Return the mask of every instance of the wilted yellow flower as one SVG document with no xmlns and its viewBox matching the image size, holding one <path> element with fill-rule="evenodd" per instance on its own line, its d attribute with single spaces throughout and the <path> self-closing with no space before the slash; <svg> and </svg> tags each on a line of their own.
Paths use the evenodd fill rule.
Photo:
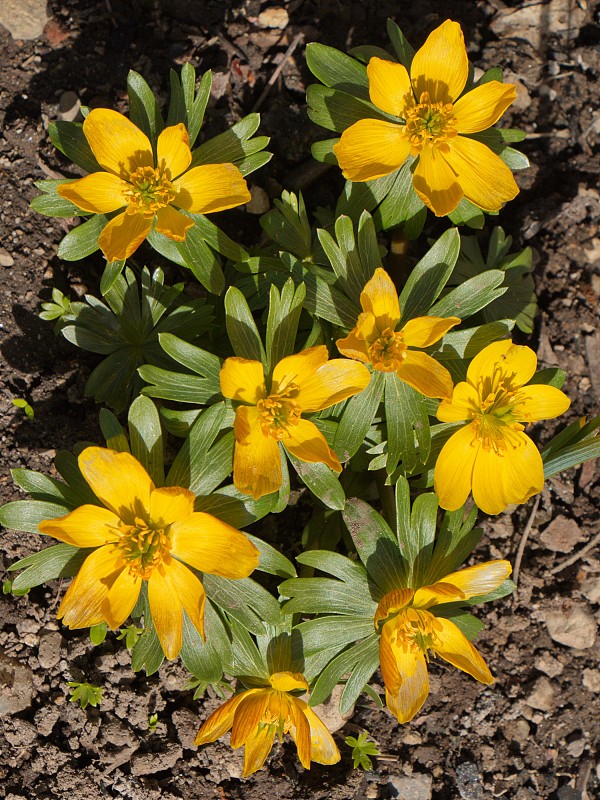
<svg viewBox="0 0 600 800">
<path fill-rule="evenodd" d="M 385 270 L 377 268 L 373 276 L 366 284 L 359 298 L 363 312 L 359 315 L 357 323 L 345 339 L 340 339 L 335 343 L 342 354 L 372 365 L 374 369 L 385 372 L 395 372 L 398 377 L 425 396 L 435 398 L 448 398 L 452 395 L 453 383 L 449 371 L 428 354 L 411 349 L 431 346 L 462 320 L 456 317 L 420 317 L 410 320 L 397 331 L 401 316 L 397 292 L 391 279 Z"/>
<path fill-rule="evenodd" d="M 195 222 L 177 209 L 198 213 L 217 212 L 248 202 L 250 195 L 245 180 L 237 167 L 230 163 L 201 165 L 188 169 L 192 159 L 187 130 L 182 123 L 165 128 L 158 137 L 156 161 L 148 137 L 126 117 L 110 109 L 93 109 L 83 123 L 83 132 L 97 161 L 106 172 L 95 172 L 83 178 L 58 187 L 58 193 L 84 211 L 105 214 L 125 209 L 106 224 L 99 238 L 99 246 L 109 262 L 128 258 L 148 235 L 154 222 L 156 231 L 177 242 L 185 241 L 187 231 Z"/>
<path fill-rule="evenodd" d="M 370 59 L 367 69 L 371 102 L 384 112 L 398 118 L 398 122 L 363 118 L 347 128 L 333 149 L 345 177 L 353 181 L 369 181 L 386 175 L 398 169 L 410 155 L 418 157 L 413 177 L 413 188 L 425 204 L 438 216 L 450 214 L 464 197 L 483 210 L 498 211 L 503 203 L 514 198 L 519 191 L 510 169 L 489 147 L 469 136 L 492 127 L 516 98 L 516 86 L 491 80 L 461 95 L 468 79 L 468 59 L 459 23 L 447 20 L 432 32 L 414 57 L 409 74 L 404 65 L 376 57 Z"/>
<path fill-rule="evenodd" d="M 282 483 L 282 472 L 279 446 L 280 442 L 294 457 L 306 462 L 322 462 L 337 472 L 341 472 L 341 463 L 314 422 L 302 418 L 302 413 L 313 413 L 330 407 L 363 390 L 369 382 L 370 374 L 364 366 L 345 359 L 328 360 L 328 350 L 323 344 L 282 359 L 273 370 L 270 389 L 266 387 L 263 365 L 258 361 L 235 357 L 226 358 L 220 373 L 222 395 L 242 403 L 237 407 L 234 425 L 235 443 L 233 481 L 238 490 L 257 499 L 265 495 L 279 490 Z"/>
<path fill-rule="evenodd" d="M 452 620 L 433 614 L 431 608 L 486 594 L 497 589 L 512 572 L 511 565 L 506 560 L 488 562 L 449 574 L 434 584 L 416 589 L 408 588 L 394 590 L 385 595 L 379 603 L 375 617 L 375 628 L 381 630 L 380 647 L 380 664 L 386 690 L 386 704 L 401 724 L 410 721 L 421 708 L 429 692 L 429 680 L 427 667 L 430 652 L 470 675 L 482 683 L 491 684 L 494 680 L 483 658 Z"/>
<path fill-rule="evenodd" d="M 523 503 L 542 489 L 544 478 L 543 462 L 536 445 L 523 431 L 529 423 L 558 416 L 566 411 L 570 404 L 569 398 L 559 389 L 544 385 L 526 385 L 536 371 L 537 358 L 533 350 L 525 346 L 513 345 L 509 339 L 488 345 L 472 361 L 467 372 L 467 380 L 456 385 L 451 399 L 443 401 L 438 408 L 437 417 L 444 422 L 470 421 L 467 425 L 453 434 L 443 447 L 435 465 L 434 480 L 441 507 L 448 510 L 455 510 L 463 504 L 471 491 L 475 502 L 486 514 L 499 514 L 508 504 Z"/>
<path fill-rule="evenodd" d="M 272 748 L 275 735 L 290 734 L 296 744 L 299 759 L 304 769 L 310 769 L 311 761 L 327 765 L 337 763 L 340 759 L 340 753 L 328 729 L 306 702 L 291 692 L 308 692 L 308 685 L 303 675 L 286 671 L 272 674 L 266 687 L 245 690 L 231 698 L 209 716 L 200 729 L 194 743 L 200 745 L 215 741 L 232 728 L 230 743 L 233 750 L 245 745 L 243 778 L 261 768 Z"/>
<path fill-rule="evenodd" d="M 259 563 L 258 550 L 243 533 L 207 513 L 194 512 L 194 495 L 183 487 L 156 488 L 143 466 L 131 454 L 98 447 L 87 447 L 77 459 L 83 476 L 104 507 L 85 504 L 63 517 L 44 521 L 39 524 L 40 532 L 80 548 L 95 548 L 85 560 L 62 600 L 57 616 L 70 628 L 82 628 L 105 622 L 113 630 L 122 625 L 136 605 L 142 585 L 146 580 L 151 614 L 162 647 L 168 659 L 175 659 L 181 649 L 183 610 L 204 638 L 205 592 L 201 582 L 185 564 L 199 571 L 235 579 L 248 577 Z"/>
</svg>

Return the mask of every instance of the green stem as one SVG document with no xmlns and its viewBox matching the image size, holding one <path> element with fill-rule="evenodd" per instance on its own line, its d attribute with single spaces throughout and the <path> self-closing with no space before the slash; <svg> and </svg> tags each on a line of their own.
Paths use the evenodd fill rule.
<svg viewBox="0 0 600 800">
<path fill-rule="evenodd" d="M 396 533 L 396 506 L 394 489 L 392 485 L 386 483 L 387 475 L 386 470 L 382 468 L 376 471 L 375 476 L 379 496 L 382 506 L 382 514 L 392 531 Z"/>
</svg>

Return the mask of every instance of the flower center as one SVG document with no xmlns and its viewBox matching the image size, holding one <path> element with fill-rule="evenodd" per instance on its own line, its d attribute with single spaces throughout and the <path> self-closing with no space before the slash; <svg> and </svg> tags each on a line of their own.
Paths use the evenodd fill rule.
<svg viewBox="0 0 600 800">
<path fill-rule="evenodd" d="M 129 564 L 129 572 L 146 580 L 152 572 L 163 560 L 170 550 L 171 544 L 168 529 L 157 529 L 149 527 L 143 519 L 136 518 L 134 525 L 126 525 L 122 523 L 119 529 L 120 539 L 116 546 L 121 550 L 122 558 Z"/>
<path fill-rule="evenodd" d="M 432 103 L 428 92 L 423 92 L 419 99 L 419 104 L 406 109 L 404 134 L 411 146 L 411 155 L 418 155 L 427 146 L 447 146 L 447 141 L 457 135 L 456 122 L 452 103 Z"/>
<path fill-rule="evenodd" d="M 472 415 L 475 438 L 480 445 L 486 450 L 492 449 L 497 455 L 504 455 L 508 448 L 516 449 L 522 445 L 522 439 L 516 434 L 524 430 L 524 425 L 520 423 L 521 413 L 515 414 L 515 407 L 521 404 L 523 398 L 517 396 L 517 391 L 513 385 L 514 375 L 508 375 L 497 366 L 491 375 L 481 377 L 476 387 L 478 392 L 479 398 L 478 408 L 473 409 Z"/>
<path fill-rule="evenodd" d="M 279 440 L 285 439 L 289 434 L 289 426 L 297 425 L 300 419 L 301 410 L 295 399 L 298 394 L 299 389 L 296 384 L 290 383 L 282 392 L 270 394 L 267 398 L 259 400 L 257 404 L 259 419 L 263 434 Z"/>
<path fill-rule="evenodd" d="M 280 740 L 284 734 L 288 734 L 294 726 L 289 707 L 289 702 L 285 692 L 275 690 L 270 693 L 269 702 L 258 725 L 258 731 L 260 732 L 265 728 L 273 729 L 274 728 Z"/>
<path fill-rule="evenodd" d="M 176 191 L 170 179 L 171 174 L 169 169 L 155 169 L 151 167 L 140 167 L 129 175 L 130 187 L 123 192 L 129 206 L 128 213 L 140 213 L 147 217 L 153 216 L 157 211 L 171 203 L 176 198 Z"/>
<path fill-rule="evenodd" d="M 408 608 L 398 614 L 393 622 L 394 628 L 393 638 L 399 648 L 406 652 L 413 652 L 420 651 L 428 661 L 428 650 L 434 648 L 439 639 L 438 635 L 442 630 L 442 626 L 435 616 L 428 611 L 412 608 Z"/>
<path fill-rule="evenodd" d="M 401 332 L 395 332 L 390 328 L 386 328 L 381 335 L 369 348 L 369 355 L 374 368 L 383 372 L 395 372 L 400 368 L 406 355 L 407 349 L 402 336 Z"/>
</svg>

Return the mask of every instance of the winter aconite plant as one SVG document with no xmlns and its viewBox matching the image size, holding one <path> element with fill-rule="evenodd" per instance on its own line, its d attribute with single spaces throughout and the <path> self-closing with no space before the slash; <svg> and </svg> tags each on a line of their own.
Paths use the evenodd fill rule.
<svg viewBox="0 0 600 800">
<path fill-rule="evenodd" d="M 208 715 L 200 703 L 196 745 L 207 745 L 229 732 L 231 748 L 244 748 L 244 777 L 261 768 L 277 742 L 291 736 L 303 768 L 338 763 L 341 750 L 317 709 L 339 685 L 340 711 L 348 715 L 363 691 L 404 725 L 421 712 L 440 659 L 487 686 L 493 683 L 494 666 L 473 642 L 486 620 L 473 609 L 512 593 L 510 553 L 474 554 L 483 531 L 475 526 L 479 513 L 498 515 L 540 493 L 546 478 L 600 454 L 599 419 L 574 421 L 549 441 L 542 422 L 568 411 L 561 369 L 537 369 L 536 354 L 516 337 L 531 330 L 536 309 L 530 249 L 511 253 L 512 241 L 499 226 L 475 239 L 458 226 L 483 227 L 486 214 L 497 214 L 519 191 L 512 173 L 529 163 L 511 144 L 524 134 L 496 126 L 516 95 L 494 66 L 474 82 L 460 25 L 447 19 L 415 51 L 390 19 L 391 50 L 365 45 L 346 54 L 316 43 L 307 46 L 307 63 L 318 82 L 308 88 L 308 115 L 337 137 L 314 143 L 314 157 L 339 168 L 346 181 L 333 207 L 308 209 L 302 196 L 284 190 L 249 241 L 237 243 L 219 227 L 251 198 L 245 178 L 270 159 L 255 113 L 209 141 L 201 138 L 211 83 L 210 71 L 198 80 L 190 64 L 171 74 L 171 96 L 165 118 L 149 85 L 133 71 L 128 77 L 129 117 L 108 109 L 83 109 L 84 123 L 58 122 L 50 125 L 50 139 L 78 167 L 72 178 L 40 181 L 32 206 L 42 214 L 83 219 L 66 234 L 57 251 L 64 260 L 81 260 L 100 250 L 105 262 L 99 293 L 73 303 L 56 287 L 40 315 L 72 344 L 104 357 L 89 376 L 85 392 L 108 407 L 98 411 L 104 442 L 83 442 L 56 454 L 56 477 L 16 468 L 13 480 L 31 496 L 0 508 L 3 525 L 56 541 L 11 566 L 5 591 L 19 595 L 54 578 L 69 578 L 56 615 L 67 628 L 88 628 L 92 647 L 113 635 L 131 655 L 132 670 L 156 673 L 165 658 L 184 662 L 195 701 L 211 686 L 223 703 Z M 370 769 L 375 744 L 348 736 L 354 763 Z M 98 705 L 102 688 L 72 682 L 72 701 Z M 396 241 L 411 242 L 401 262 L 388 256 L 391 230 Z M 205 215 L 224 211 L 217 224 Z"/>
</svg>

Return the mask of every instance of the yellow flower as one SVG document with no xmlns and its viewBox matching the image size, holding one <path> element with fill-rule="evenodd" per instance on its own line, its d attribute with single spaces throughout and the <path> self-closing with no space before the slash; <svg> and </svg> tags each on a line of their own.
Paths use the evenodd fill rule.
<svg viewBox="0 0 600 800">
<path fill-rule="evenodd" d="M 311 761 L 327 765 L 336 764 L 340 759 L 340 754 L 331 734 L 323 723 L 306 702 L 292 694 L 292 692 L 307 692 L 308 686 L 303 675 L 287 671 L 271 674 L 267 687 L 245 690 L 229 699 L 206 720 L 200 729 L 194 743 L 200 745 L 215 741 L 232 728 L 230 743 L 234 750 L 245 744 L 243 778 L 261 768 L 271 750 L 276 732 L 280 737 L 288 732 L 296 744 L 299 759 L 304 769 L 310 769 Z"/>
<path fill-rule="evenodd" d="M 375 628 L 381 629 L 380 648 L 380 664 L 386 690 L 386 704 L 401 724 L 410 721 L 421 708 L 429 693 L 428 663 L 429 651 L 483 683 L 493 684 L 493 678 L 483 658 L 452 620 L 432 614 L 431 608 L 459 601 L 486 594 L 498 588 L 513 570 L 506 560 L 488 562 L 449 574 L 434 584 L 416 589 L 408 588 L 394 590 L 385 595 L 379 603 L 375 617 Z"/>
<path fill-rule="evenodd" d="M 413 188 L 425 204 L 438 216 L 450 214 L 464 197 L 483 210 L 498 211 L 503 203 L 514 198 L 519 190 L 507 165 L 483 143 L 469 137 L 494 125 L 516 97 L 516 86 L 490 80 L 461 96 L 468 78 L 468 60 L 461 28 L 458 23 L 446 19 L 429 37 L 414 57 L 409 74 L 402 64 L 373 57 L 367 67 L 371 103 L 400 120 L 396 122 L 363 118 L 346 129 L 333 149 L 345 177 L 353 181 L 369 181 L 386 175 L 398 169 L 410 155 L 418 157 L 413 177 Z"/>
<path fill-rule="evenodd" d="M 488 345 L 472 361 L 467 372 L 467 380 L 456 385 L 451 399 L 441 403 L 437 412 L 438 419 L 444 422 L 470 421 L 467 425 L 453 434 L 444 446 L 437 460 L 434 475 L 435 489 L 443 509 L 455 510 L 463 504 L 471 490 L 476 504 L 486 514 L 499 514 L 508 504 L 523 503 L 542 489 L 544 477 L 542 458 L 533 441 L 523 432 L 527 424 L 540 420 L 553 418 L 565 412 L 571 401 L 559 389 L 544 385 L 526 385 L 536 371 L 537 357 L 529 347 L 514 345 L 509 339 Z"/>
<path fill-rule="evenodd" d="M 234 425 L 235 443 L 233 481 L 238 490 L 257 499 L 265 495 L 279 490 L 282 483 L 282 473 L 279 443 L 292 455 L 304 462 L 322 462 L 337 472 L 341 472 L 341 464 L 314 423 L 300 417 L 304 413 L 313 413 L 330 407 L 363 390 L 369 382 L 370 374 L 364 366 L 345 359 L 328 360 L 327 347 L 320 345 L 282 359 L 274 368 L 270 389 L 266 388 L 263 365 L 257 361 L 236 357 L 227 358 L 220 372 L 221 389 L 224 396 L 243 403 L 237 407 Z"/>
<path fill-rule="evenodd" d="M 385 270 L 378 268 L 361 293 L 360 300 L 363 311 L 359 316 L 356 325 L 345 339 L 337 340 L 336 344 L 342 354 L 372 365 L 374 369 L 384 372 L 395 372 L 398 377 L 425 396 L 435 398 L 446 398 L 452 395 L 453 383 L 449 372 L 428 354 L 410 349 L 428 347 L 443 337 L 450 329 L 461 322 L 458 317 L 419 317 L 409 321 L 396 332 L 401 316 L 397 293 L 394 284 Z"/>
<path fill-rule="evenodd" d="M 183 610 L 203 638 L 205 593 L 201 582 L 184 563 L 199 571 L 235 579 L 247 577 L 258 565 L 258 551 L 244 534 L 206 513 L 194 512 L 194 494 L 182 487 L 156 488 L 143 466 L 131 454 L 98 447 L 87 447 L 77 459 L 83 476 L 104 507 L 85 504 L 63 517 L 44 521 L 39 524 L 40 532 L 80 548 L 95 548 L 86 558 L 64 597 L 57 615 L 69 628 L 82 628 L 106 622 L 113 631 L 124 623 L 136 604 L 143 582 L 147 582 L 148 598 L 153 621 L 166 658 L 175 659 L 181 648 Z"/>
<path fill-rule="evenodd" d="M 58 187 L 59 194 L 85 211 L 103 214 L 125 209 L 108 222 L 99 238 L 99 245 L 108 261 L 127 259 L 149 234 L 155 220 L 155 230 L 178 242 L 185 241 L 187 231 L 195 222 L 176 209 L 197 213 L 217 212 L 248 202 L 250 195 L 245 180 L 237 167 L 230 163 L 201 165 L 189 169 L 192 158 L 187 131 L 182 123 L 165 128 L 158 137 L 155 160 L 149 138 L 123 115 L 108 109 L 93 109 L 83 123 L 83 132 L 97 161 L 105 171 L 93 173 L 81 179 Z"/>
</svg>

